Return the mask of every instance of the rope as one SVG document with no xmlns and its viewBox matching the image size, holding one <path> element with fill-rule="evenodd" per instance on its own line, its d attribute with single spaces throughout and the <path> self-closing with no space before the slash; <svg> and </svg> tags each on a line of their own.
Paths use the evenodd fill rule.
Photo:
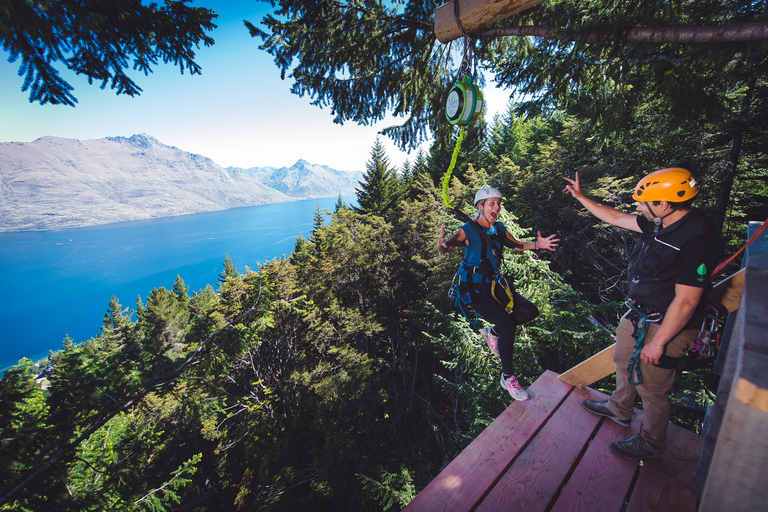
<svg viewBox="0 0 768 512">
<path fill-rule="evenodd" d="M 447 194 L 448 187 L 451 175 L 455 165 L 460 148 L 465 132 L 465 126 L 462 125 L 460 133 L 455 146 L 449 166 L 443 178 L 442 191 L 443 202 L 448 209 L 452 209 Z"/>
<path fill-rule="evenodd" d="M 635 329 L 633 336 L 636 340 L 634 350 L 627 368 L 628 374 L 628 380 L 630 385 L 634 386 L 643 385 L 643 380 L 640 368 L 640 357 L 644 344 L 644 340 L 647 334 L 649 319 L 655 313 L 647 314 L 641 311 L 631 302 L 627 300 L 626 305 L 630 307 L 640 318 L 640 322 L 634 323 Z M 657 322 L 662 319 L 660 316 L 650 322 Z M 637 377 L 635 380 L 635 374 Z"/>
<path fill-rule="evenodd" d="M 712 273 L 712 277 L 713 276 L 721 271 L 752 243 L 756 240 L 759 235 L 768 227 L 768 219 L 766 219 L 760 227 L 740 249 L 732 256 L 722 263 L 716 267 Z"/>
</svg>

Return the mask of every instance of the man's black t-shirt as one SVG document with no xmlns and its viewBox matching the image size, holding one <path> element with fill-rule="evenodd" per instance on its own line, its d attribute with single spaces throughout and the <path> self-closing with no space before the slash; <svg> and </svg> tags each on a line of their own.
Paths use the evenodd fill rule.
<svg viewBox="0 0 768 512">
<path fill-rule="evenodd" d="M 654 233 L 655 224 L 642 216 L 637 216 L 637 222 L 642 232 L 640 243 L 635 247 L 630 258 L 630 268 L 628 282 L 629 296 L 642 306 L 664 312 L 675 297 L 675 285 L 679 284 L 707 289 L 711 287 L 711 274 L 721 256 L 721 245 L 714 228 L 704 214 L 693 208 L 689 213 L 673 224 Z"/>
</svg>

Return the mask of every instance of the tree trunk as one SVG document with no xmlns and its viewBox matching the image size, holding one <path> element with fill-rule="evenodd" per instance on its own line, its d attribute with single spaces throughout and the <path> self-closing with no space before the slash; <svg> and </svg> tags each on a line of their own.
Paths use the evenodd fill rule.
<svg viewBox="0 0 768 512">
<path fill-rule="evenodd" d="M 738 167 L 744 134 L 744 129 L 742 125 L 733 136 L 733 142 L 729 154 L 728 164 L 720 185 L 720 192 L 717 203 L 715 224 L 721 233 L 726 219 L 734 181 L 738 173 Z M 750 79 L 746 94 L 743 100 L 740 116 L 742 119 L 746 119 L 752 103 L 756 81 L 756 76 L 753 75 Z"/>
</svg>

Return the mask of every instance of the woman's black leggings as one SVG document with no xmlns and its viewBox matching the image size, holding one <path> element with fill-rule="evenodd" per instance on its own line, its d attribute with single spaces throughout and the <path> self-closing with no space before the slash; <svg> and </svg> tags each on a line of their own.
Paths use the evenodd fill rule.
<svg viewBox="0 0 768 512">
<path fill-rule="evenodd" d="M 503 371 L 506 376 L 515 374 L 512 363 L 513 349 L 516 331 L 516 327 L 529 322 L 539 315 L 539 310 L 535 305 L 520 295 L 516 290 L 513 294 L 514 306 L 512 314 L 507 313 L 498 301 L 491 295 L 490 291 L 483 289 L 478 290 L 472 300 L 471 304 L 477 314 L 489 322 L 495 324 L 493 329 L 498 337 L 498 347 Z"/>
</svg>

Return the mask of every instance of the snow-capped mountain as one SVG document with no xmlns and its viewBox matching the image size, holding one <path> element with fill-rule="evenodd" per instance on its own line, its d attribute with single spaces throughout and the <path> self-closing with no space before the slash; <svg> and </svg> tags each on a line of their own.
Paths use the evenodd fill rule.
<svg viewBox="0 0 768 512">
<path fill-rule="evenodd" d="M 283 202 L 306 198 L 327 197 L 350 193 L 350 174 L 302 162 L 301 170 L 281 169 L 275 171 L 285 176 L 298 177 L 292 190 L 285 180 L 279 189 L 263 182 L 250 173 L 223 168 L 208 158 L 165 145 L 150 136 L 142 134 L 129 137 L 112 137 L 94 140 L 81 140 L 52 137 L 43 137 L 31 143 L 16 142 L 0 143 L 0 231 L 63 229 L 131 220 L 214 211 L 238 207 Z M 275 183 L 282 181 L 262 171 L 263 180 Z"/>
<path fill-rule="evenodd" d="M 354 194 L 362 177 L 362 172 L 349 172 L 336 170 L 324 165 L 312 164 L 304 160 L 298 160 L 293 166 L 280 168 L 268 167 L 256 167 L 247 169 L 232 167 L 227 169 L 251 176 L 263 184 L 292 197 L 299 198 L 307 198 L 330 197 L 337 195 L 345 196 Z"/>
</svg>

